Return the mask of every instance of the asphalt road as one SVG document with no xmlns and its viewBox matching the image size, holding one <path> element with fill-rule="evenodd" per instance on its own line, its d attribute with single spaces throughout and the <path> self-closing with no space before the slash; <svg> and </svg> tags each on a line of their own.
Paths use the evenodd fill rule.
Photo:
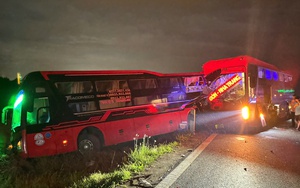
<svg viewBox="0 0 300 188">
<path fill-rule="evenodd" d="M 250 188 L 264 187 L 269 188 L 282 188 L 286 187 L 291 188 L 300 188 L 300 131 L 287 127 L 286 122 L 261 133 L 250 135 L 245 135 L 228 133 L 222 134 L 217 134 L 202 152 L 188 165 L 187 169 L 183 171 L 169 187 L 176 188 L 194 188 L 225 187 L 232 188 L 236 187 L 241 188 L 245 187 Z"/>
</svg>

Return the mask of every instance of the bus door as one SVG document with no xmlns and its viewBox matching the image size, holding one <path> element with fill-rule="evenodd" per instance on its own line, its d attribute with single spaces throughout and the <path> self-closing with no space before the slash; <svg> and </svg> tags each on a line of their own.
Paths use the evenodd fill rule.
<svg viewBox="0 0 300 188">
<path fill-rule="evenodd" d="M 55 144 L 57 140 L 54 131 L 52 130 L 45 131 L 44 129 L 48 126 L 53 122 L 53 109 L 51 104 L 54 104 L 53 98 L 49 95 L 49 91 L 48 87 L 41 83 L 32 85 L 32 90 L 26 95 L 24 99 L 25 106 L 23 116 L 25 117 L 23 121 L 25 125 L 26 129 L 25 135 L 23 132 L 23 137 L 25 136 L 26 148 L 28 153 L 28 157 L 35 156 L 39 156 L 52 155 L 56 154 L 57 149 Z"/>
</svg>

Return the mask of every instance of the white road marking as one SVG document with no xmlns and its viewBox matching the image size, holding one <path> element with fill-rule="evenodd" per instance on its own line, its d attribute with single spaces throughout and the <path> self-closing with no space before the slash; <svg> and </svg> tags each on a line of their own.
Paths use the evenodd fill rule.
<svg viewBox="0 0 300 188">
<path fill-rule="evenodd" d="M 217 135 L 218 134 L 212 134 L 198 147 L 183 161 L 169 174 L 154 188 L 167 188 L 171 186 L 178 178 L 192 163 L 202 152 L 213 140 Z"/>
</svg>

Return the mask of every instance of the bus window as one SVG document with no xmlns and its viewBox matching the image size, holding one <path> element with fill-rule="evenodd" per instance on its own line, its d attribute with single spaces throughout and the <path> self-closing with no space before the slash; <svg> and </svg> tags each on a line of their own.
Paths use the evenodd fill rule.
<svg viewBox="0 0 300 188">
<path fill-rule="evenodd" d="M 161 78 L 159 79 L 160 83 L 160 87 L 163 88 L 180 88 L 180 82 L 178 78 L 176 77 L 174 78 Z"/>
<path fill-rule="evenodd" d="M 292 76 L 288 75 L 283 75 L 285 76 L 284 79 L 285 82 L 291 82 L 292 80 Z"/>
<path fill-rule="evenodd" d="M 74 113 L 78 113 L 83 112 L 93 111 L 97 110 L 97 108 L 94 101 L 85 101 L 83 102 L 79 102 L 69 103 L 69 106 Z"/>
<path fill-rule="evenodd" d="M 113 81 L 97 81 L 96 84 L 96 88 L 97 92 L 107 92 L 112 89 L 113 89 Z"/>
<path fill-rule="evenodd" d="M 123 80 L 119 81 L 119 88 L 122 89 L 129 89 L 129 87 L 127 81 L 121 81 Z"/>
<path fill-rule="evenodd" d="M 161 103 L 160 97 L 157 95 L 153 96 L 148 96 L 134 97 L 134 104 L 137 105 L 149 104 L 154 103 Z"/>
<path fill-rule="evenodd" d="M 282 82 L 284 81 L 284 74 L 280 72 L 279 73 L 279 81 Z"/>
<path fill-rule="evenodd" d="M 59 91 L 63 94 L 74 94 L 89 93 L 93 92 L 93 86 L 91 81 L 82 81 L 80 82 L 59 82 L 55 83 L 55 84 Z"/>
<path fill-rule="evenodd" d="M 157 84 L 155 79 L 149 78 L 147 79 L 130 79 L 129 82 L 130 86 L 131 84 L 132 89 L 136 90 L 149 89 L 153 89 L 157 88 Z"/>
<path fill-rule="evenodd" d="M 184 84 L 186 91 L 186 93 L 195 93 L 200 92 L 202 91 L 204 86 L 204 82 L 203 77 L 199 76 L 193 76 L 189 77 L 184 77 Z"/>
<path fill-rule="evenodd" d="M 128 86 L 128 84 L 126 80 L 111 80 L 109 81 L 98 81 L 94 82 L 96 83 L 97 96 L 99 100 L 100 109 L 105 109 L 116 108 L 120 107 L 131 106 L 131 92 Z"/>
<path fill-rule="evenodd" d="M 220 76 L 219 78 L 214 81 L 213 81 L 209 87 L 214 91 L 216 91 L 209 98 L 210 101 L 212 101 L 216 98 L 218 98 L 222 100 L 227 102 L 240 100 L 241 99 L 245 96 L 245 88 L 244 73 L 231 73 L 233 74 L 228 74 Z M 238 82 L 236 82 L 236 78 L 240 78 Z"/>
<path fill-rule="evenodd" d="M 48 97 L 43 97 L 39 98 L 34 98 L 33 103 L 34 101 L 33 107 L 33 111 L 31 112 L 27 112 L 27 125 L 33 125 L 38 124 L 49 123 L 50 119 L 49 102 L 49 101 Z"/>
<path fill-rule="evenodd" d="M 153 103 L 155 101 L 160 100 L 160 96 L 154 93 L 157 93 L 157 87 L 158 89 L 157 81 L 153 78 L 146 78 L 144 79 L 130 79 L 129 82 L 130 87 L 134 90 L 135 90 L 135 96 L 133 97 L 133 101 L 134 105 L 138 105 L 149 104 Z"/>
<path fill-rule="evenodd" d="M 96 88 L 97 92 L 108 92 L 112 90 L 121 89 L 129 89 L 128 84 L 126 80 L 111 80 L 107 81 L 98 81 L 94 82 L 96 83 Z"/>
</svg>

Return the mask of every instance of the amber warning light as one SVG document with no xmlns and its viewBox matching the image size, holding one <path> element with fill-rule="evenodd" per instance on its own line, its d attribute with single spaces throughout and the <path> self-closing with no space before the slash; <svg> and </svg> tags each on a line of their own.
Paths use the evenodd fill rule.
<svg viewBox="0 0 300 188">
<path fill-rule="evenodd" d="M 235 85 L 242 79 L 239 75 L 236 75 L 232 77 L 226 82 L 222 85 L 218 87 L 215 91 L 211 93 L 209 97 L 209 101 L 212 101 L 220 96 L 229 89 Z"/>
<path fill-rule="evenodd" d="M 62 142 L 63 146 L 67 146 L 68 142 L 68 140 L 63 140 Z"/>
</svg>

